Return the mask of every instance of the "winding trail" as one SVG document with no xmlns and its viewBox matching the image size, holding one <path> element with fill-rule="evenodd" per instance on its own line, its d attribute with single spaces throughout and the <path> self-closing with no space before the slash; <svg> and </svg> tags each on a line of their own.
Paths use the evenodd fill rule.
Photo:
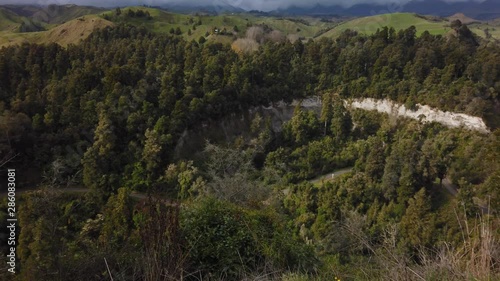
<svg viewBox="0 0 500 281">
<path fill-rule="evenodd" d="M 320 184 L 323 182 L 327 182 L 332 180 L 337 176 L 351 172 L 353 169 L 353 167 L 347 167 L 349 168 L 345 168 L 333 171 L 324 175 L 319 176 L 313 179 L 309 180 L 310 183 L 315 184 Z"/>
<path fill-rule="evenodd" d="M 444 178 L 442 182 L 443 187 L 452 195 L 455 197 L 458 193 L 457 187 L 451 183 L 451 182 L 448 178 Z"/>
<path fill-rule="evenodd" d="M 454 197 L 456 197 L 458 194 L 458 189 L 456 185 L 452 184 L 450 180 L 448 178 L 444 178 L 442 182 L 442 186 Z M 490 214 L 490 210 L 489 207 L 484 205 L 477 201 L 480 201 L 478 200 L 474 200 L 474 202 L 477 206 L 481 210 L 482 214 Z M 478 198 L 474 198 L 472 199 L 476 199 Z"/>
<path fill-rule="evenodd" d="M 51 188 L 52 191 L 70 193 L 86 193 L 92 191 L 88 188 L 80 187 L 72 187 L 68 188 Z M 135 192 L 131 192 L 130 195 L 131 198 L 139 199 L 140 200 L 147 199 L 148 195 L 144 193 Z M 27 193 L 33 191 L 40 190 L 36 187 L 27 187 L 29 188 L 25 188 L 17 190 L 16 190 L 15 194 L 17 195 Z M 8 192 L 3 190 L 0 194 L 0 199 L 6 198 L 8 194 Z"/>
<path fill-rule="evenodd" d="M 313 179 L 309 180 L 309 182 L 315 185 L 321 184 L 333 180 L 335 176 L 339 176 L 351 172 L 353 169 L 353 167 L 349 167 L 347 168 L 339 169 L 323 175 L 317 177 Z M 448 178 L 444 178 L 442 182 L 442 186 L 455 198 L 458 194 L 458 188 Z M 75 193 L 86 193 L 92 191 L 88 188 L 80 187 L 71 187 L 69 188 L 53 188 L 51 189 L 58 192 Z M 147 199 L 148 195 L 144 193 L 136 192 L 131 192 L 130 197 L 135 199 L 142 200 Z M 16 195 L 38 190 L 38 188 L 33 186 L 29 186 L 31 187 L 16 190 Z M 490 208 L 477 202 L 475 204 L 479 207 L 483 214 L 490 214 Z M 2 191 L 0 194 L 0 199 L 6 198 L 8 194 L 7 191 Z M 284 194 L 287 195 L 289 191 L 288 187 L 287 189 L 283 190 Z"/>
</svg>

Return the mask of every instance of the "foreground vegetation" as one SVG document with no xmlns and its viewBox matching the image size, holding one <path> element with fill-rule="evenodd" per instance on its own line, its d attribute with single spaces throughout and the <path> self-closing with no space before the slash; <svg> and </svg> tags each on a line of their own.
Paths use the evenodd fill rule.
<svg viewBox="0 0 500 281">
<path fill-rule="evenodd" d="M 80 44 L 67 46 L 26 44 L 0 49 L 0 125 L 2 162 L 32 175 L 30 179 L 44 188 L 20 197 L 19 270 L 16 280 L 126 280 L 237 280 L 248 278 L 295 280 L 374 280 L 428 280 L 499 279 L 498 219 L 499 147 L 500 46 L 480 43 L 467 27 L 455 21 L 451 37 L 435 36 L 425 32 L 418 38 L 414 27 L 399 31 L 386 27 L 367 37 L 348 30 L 336 38 L 308 42 L 264 39 L 254 52 L 235 52 L 229 44 L 189 41 L 178 35 L 152 33 L 148 28 L 122 24 L 96 31 Z M 292 119 L 278 132 L 261 116 L 253 118 L 251 139 L 236 138 L 231 144 L 208 144 L 193 157 L 173 155 L 181 134 L 205 120 L 217 120 L 254 107 L 313 95 L 321 95 L 324 106 L 319 116 L 298 106 Z M 370 112 L 346 110 L 341 99 L 352 97 L 388 98 L 411 107 L 418 102 L 442 109 L 468 113 L 486 119 L 493 133 L 485 134 L 385 116 Z M 337 169 L 352 167 L 353 171 L 316 186 L 307 180 Z M 90 190 L 84 194 L 57 192 L 50 188 L 79 185 Z M 449 180 L 459 189 L 457 197 L 449 194 L 440 183 Z M 147 199 L 129 196 L 132 191 L 143 193 Z M 4 211 L 0 223 L 6 224 Z"/>
</svg>

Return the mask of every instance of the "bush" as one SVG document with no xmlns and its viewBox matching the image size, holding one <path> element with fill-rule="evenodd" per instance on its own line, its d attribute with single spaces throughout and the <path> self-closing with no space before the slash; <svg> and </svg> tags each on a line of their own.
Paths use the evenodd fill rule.
<svg viewBox="0 0 500 281">
<path fill-rule="evenodd" d="M 244 213 L 236 208 L 218 201 L 210 199 L 202 202 L 198 205 L 188 209 L 183 213 L 181 224 L 189 248 L 190 258 L 194 270 L 200 271 L 203 275 L 209 273 L 218 276 L 225 276 L 229 278 L 233 278 L 238 276 L 244 271 L 246 266 L 250 267 L 258 263 L 263 258 L 257 249 L 256 242 L 249 227 L 247 226 Z"/>
<path fill-rule="evenodd" d="M 295 239 L 291 239 L 291 233 L 285 229 L 276 216 L 262 211 L 250 211 L 231 204 L 213 199 L 205 199 L 185 209 L 182 214 L 181 225 L 188 247 L 189 257 L 193 272 L 199 271 L 201 276 L 222 276 L 228 279 L 235 279 L 247 273 L 261 268 L 265 265 L 268 270 L 288 270 L 312 271 L 317 260 L 314 256 L 312 248 Z"/>
</svg>

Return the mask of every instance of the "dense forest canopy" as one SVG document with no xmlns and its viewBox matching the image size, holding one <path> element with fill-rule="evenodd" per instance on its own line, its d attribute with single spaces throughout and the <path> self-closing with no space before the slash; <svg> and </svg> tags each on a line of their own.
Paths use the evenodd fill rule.
<svg viewBox="0 0 500 281">
<path fill-rule="evenodd" d="M 348 30 L 335 40 L 265 42 L 253 52 L 235 52 L 228 44 L 188 41 L 179 36 L 153 34 L 144 28 L 124 24 L 97 30 L 80 44 L 67 46 L 24 44 L 0 49 L 0 157 L 26 174 L 23 179 L 26 185 L 49 187 L 74 186 L 90 190 L 84 194 L 64 193 L 45 188 L 22 196 L 18 253 L 21 269 L 15 280 L 104 280 L 111 274 L 115 280 L 228 279 L 256 278 L 260 275 L 283 280 L 330 279 L 437 279 L 498 278 L 498 219 L 500 175 L 499 137 L 500 45 L 480 41 L 466 26 L 456 22 L 453 35 L 435 36 L 425 32 L 417 38 L 415 27 L 399 31 L 386 27 L 367 37 Z M 255 118 L 251 126 L 254 137 L 250 142 L 240 139 L 230 144 L 208 144 L 192 158 L 174 156 L 173 151 L 182 133 L 207 119 L 217 120 L 253 107 L 312 96 L 322 96 L 323 108 L 320 116 L 297 107 L 293 118 L 278 132 L 272 130 L 264 118 Z M 342 99 L 359 97 L 386 98 L 413 107 L 418 103 L 484 118 L 493 132 L 486 134 L 428 124 L 345 108 Z M 307 181 L 313 178 L 346 167 L 350 172 L 319 183 Z M 443 187 L 458 188 L 458 195 L 452 195 Z"/>
</svg>

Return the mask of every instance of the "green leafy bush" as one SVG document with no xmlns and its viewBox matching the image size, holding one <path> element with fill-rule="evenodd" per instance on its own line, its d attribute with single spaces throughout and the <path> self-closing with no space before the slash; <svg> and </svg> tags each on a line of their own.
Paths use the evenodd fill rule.
<svg viewBox="0 0 500 281">
<path fill-rule="evenodd" d="M 278 218 L 263 211 L 250 211 L 231 204 L 213 199 L 204 199 L 185 209 L 182 215 L 181 225 L 188 247 L 189 257 L 193 270 L 200 272 L 201 276 L 214 276 L 232 279 L 240 277 L 244 274 L 263 267 L 265 265 L 278 270 L 295 269 L 303 271 L 312 271 L 316 262 L 313 252 L 311 248 L 295 239 L 291 239 L 292 235 L 285 228 Z"/>
</svg>

